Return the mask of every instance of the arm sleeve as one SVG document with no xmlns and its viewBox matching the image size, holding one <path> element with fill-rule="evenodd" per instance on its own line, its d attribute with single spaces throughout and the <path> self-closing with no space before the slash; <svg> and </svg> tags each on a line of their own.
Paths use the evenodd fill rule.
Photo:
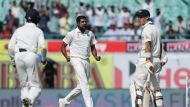
<svg viewBox="0 0 190 107">
<path fill-rule="evenodd" d="M 45 43 L 44 34 L 41 30 L 38 40 L 38 47 L 43 48 L 41 49 L 45 48 Z"/>
<path fill-rule="evenodd" d="M 45 61 L 46 59 L 47 50 L 45 46 L 45 43 L 44 34 L 41 30 L 38 40 L 39 47 L 41 48 L 42 61 Z"/>
<path fill-rule="evenodd" d="M 8 47 L 8 53 L 11 58 L 14 58 L 14 54 L 15 54 L 14 50 L 15 50 L 16 41 L 17 31 L 15 31 L 15 32 L 12 36 L 9 42 Z"/>
<path fill-rule="evenodd" d="M 147 29 L 146 28 L 143 34 L 144 38 L 145 43 L 146 42 L 151 41 L 151 36 L 152 32 Z"/>
<path fill-rule="evenodd" d="M 92 36 L 90 43 L 90 45 L 95 45 L 97 42 L 95 38 L 95 36 L 93 32 L 90 32 Z"/>
<path fill-rule="evenodd" d="M 63 40 L 63 42 L 67 43 L 65 44 L 70 44 L 72 40 L 72 35 L 69 33 L 67 33 Z"/>
</svg>

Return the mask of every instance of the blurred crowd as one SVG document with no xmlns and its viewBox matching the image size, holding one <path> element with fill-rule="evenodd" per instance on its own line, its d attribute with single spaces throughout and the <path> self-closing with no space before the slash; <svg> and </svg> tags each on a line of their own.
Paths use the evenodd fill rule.
<svg viewBox="0 0 190 107">
<path fill-rule="evenodd" d="M 18 27 L 23 25 L 25 21 L 24 19 L 25 13 L 28 9 L 33 8 L 37 9 L 40 13 L 40 17 L 41 19 L 38 26 L 43 30 L 45 34 L 51 35 L 56 38 L 60 38 L 64 37 L 66 33 L 76 27 L 75 17 L 79 14 L 84 14 L 88 17 L 89 23 L 88 29 L 92 30 L 95 34 L 99 36 L 104 37 L 108 40 L 125 39 L 127 40 L 136 39 L 139 37 L 134 35 L 140 35 L 142 29 L 138 27 L 135 22 L 135 13 L 132 13 L 127 6 L 120 6 L 119 3 L 107 6 L 102 5 L 98 5 L 94 6 L 93 3 L 89 4 L 84 2 L 77 2 L 73 0 L 74 6 L 70 7 L 70 0 L 67 0 L 66 4 L 61 3 L 61 0 L 35 0 L 27 1 L 21 0 L 18 4 L 15 0 L 10 2 L 10 8 L 4 18 L 4 21 L 0 22 L 0 39 L 10 39 L 11 35 L 14 31 Z M 186 34 L 190 34 L 190 17 L 184 19 L 181 15 L 178 16 L 175 23 L 170 20 L 168 22 L 164 16 L 165 11 L 168 9 L 166 5 L 163 10 L 158 8 L 155 11 L 153 8 L 153 0 L 144 0 L 146 1 L 142 4 L 142 8 L 149 10 L 151 14 L 151 18 L 152 22 L 156 25 L 162 35 L 167 35 L 169 39 L 175 39 L 175 35 L 178 34 L 182 35 Z M 70 8 L 76 8 L 71 10 L 78 10 L 76 11 L 70 11 Z M 1 4 L 2 8 L 4 6 L 3 1 Z"/>
</svg>

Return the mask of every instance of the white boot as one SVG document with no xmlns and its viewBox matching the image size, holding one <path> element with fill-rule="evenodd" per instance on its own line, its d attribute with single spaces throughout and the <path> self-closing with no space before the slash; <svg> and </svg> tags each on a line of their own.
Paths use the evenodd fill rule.
<svg viewBox="0 0 190 107">
<path fill-rule="evenodd" d="M 60 98 L 59 101 L 59 107 L 64 107 L 69 104 L 69 102 L 63 98 Z"/>
</svg>

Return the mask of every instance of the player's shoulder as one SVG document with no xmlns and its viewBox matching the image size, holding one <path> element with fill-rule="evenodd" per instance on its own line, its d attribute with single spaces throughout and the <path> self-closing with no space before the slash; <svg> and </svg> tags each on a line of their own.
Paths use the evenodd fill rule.
<svg viewBox="0 0 190 107">
<path fill-rule="evenodd" d="M 23 31 L 24 27 L 25 26 L 21 26 L 19 27 L 14 31 L 16 32 Z"/>
<path fill-rule="evenodd" d="M 71 33 L 69 34 L 74 33 L 76 32 L 76 29 L 74 29 L 70 31 L 67 33 Z"/>
<path fill-rule="evenodd" d="M 39 28 L 38 28 L 40 33 L 43 33 L 43 31 Z"/>
<path fill-rule="evenodd" d="M 155 27 L 156 26 L 152 23 L 150 23 L 146 25 L 143 30 L 143 31 L 147 32 L 145 31 L 152 31 Z"/>
<path fill-rule="evenodd" d="M 146 30 L 148 31 L 152 31 L 153 32 L 158 30 L 157 26 L 153 23 L 150 23 Z"/>
<path fill-rule="evenodd" d="M 151 28 L 156 28 L 156 25 L 154 23 L 150 23 L 148 27 Z"/>
<path fill-rule="evenodd" d="M 37 31 L 35 32 L 43 33 L 43 31 L 38 27 L 37 26 L 35 30 Z"/>
<path fill-rule="evenodd" d="M 65 35 L 70 35 L 70 36 L 74 34 L 75 33 L 75 29 L 73 30 L 72 30 L 66 33 L 68 34 Z"/>
<path fill-rule="evenodd" d="M 153 23 L 153 22 L 149 21 L 147 25 L 147 27 L 151 27 L 156 25 Z"/>
<path fill-rule="evenodd" d="M 86 30 L 87 33 L 94 33 L 90 30 Z"/>
<path fill-rule="evenodd" d="M 94 33 L 90 30 L 86 30 L 87 34 L 92 35 L 90 36 L 94 36 Z"/>
<path fill-rule="evenodd" d="M 25 29 L 24 24 L 23 26 L 19 26 L 19 27 L 15 29 L 14 33 L 19 33 L 17 34 L 22 33 L 26 30 Z"/>
</svg>

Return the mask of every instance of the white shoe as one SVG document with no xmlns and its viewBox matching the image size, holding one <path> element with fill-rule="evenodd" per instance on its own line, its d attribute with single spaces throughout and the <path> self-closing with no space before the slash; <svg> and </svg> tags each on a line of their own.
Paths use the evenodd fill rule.
<svg viewBox="0 0 190 107">
<path fill-rule="evenodd" d="M 59 107 L 65 107 L 66 106 L 66 102 L 65 99 L 61 98 L 59 100 Z"/>
</svg>

